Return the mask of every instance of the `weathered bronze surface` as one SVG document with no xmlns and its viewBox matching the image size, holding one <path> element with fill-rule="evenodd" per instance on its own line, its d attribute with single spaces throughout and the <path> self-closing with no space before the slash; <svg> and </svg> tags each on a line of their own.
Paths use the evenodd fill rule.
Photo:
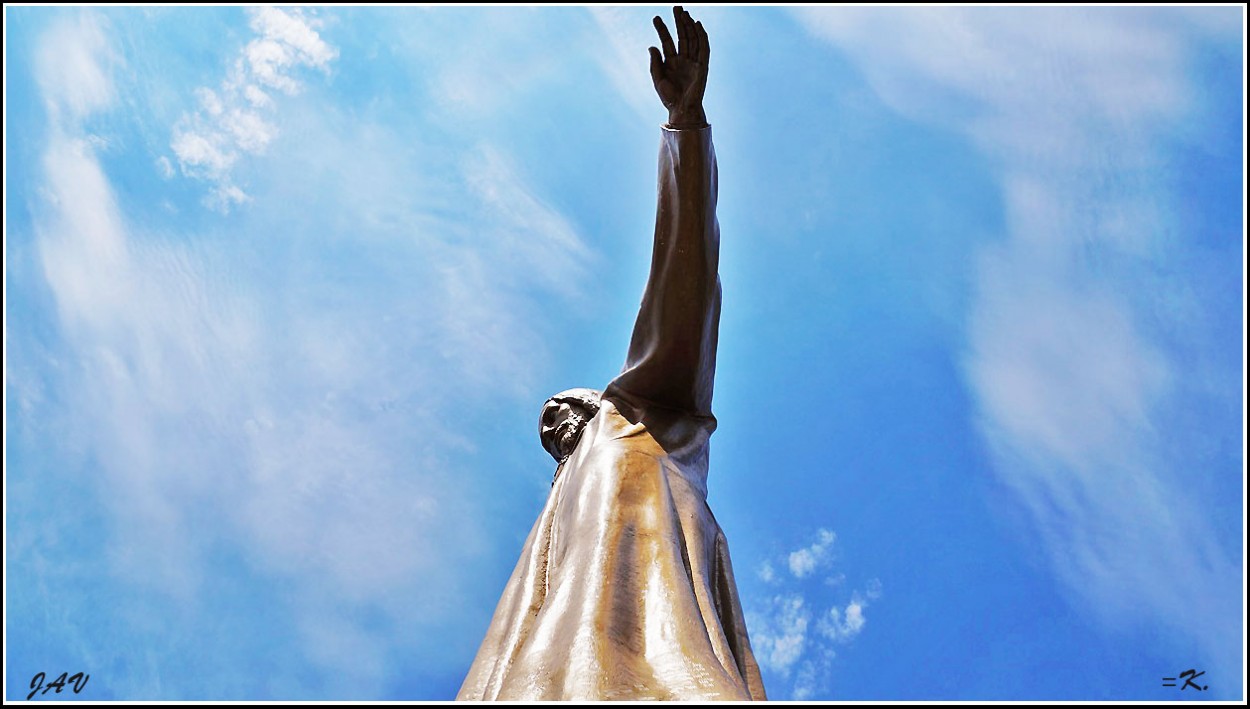
<svg viewBox="0 0 1250 709">
<path fill-rule="evenodd" d="M 702 107 L 708 56 L 707 33 L 680 8 L 674 9 L 680 47 L 676 47 L 660 17 L 655 20 L 664 52 L 651 48 L 653 82 L 669 113 L 660 149 L 658 206 L 652 266 L 624 368 L 602 393 L 587 389 L 564 391 L 545 402 L 540 419 L 541 442 L 559 463 L 549 498 L 530 534 L 457 699 L 468 700 L 701 699 L 766 699 L 747 634 L 724 535 L 707 504 L 708 441 L 717 424 L 711 410 L 721 294 L 718 273 L 719 231 L 715 215 L 717 175 L 711 136 Z"/>
</svg>

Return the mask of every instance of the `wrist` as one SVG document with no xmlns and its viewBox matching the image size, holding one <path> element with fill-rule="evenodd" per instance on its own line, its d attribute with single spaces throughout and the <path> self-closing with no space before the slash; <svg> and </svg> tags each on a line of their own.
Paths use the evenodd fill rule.
<svg viewBox="0 0 1250 709">
<path fill-rule="evenodd" d="M 669 111 L 668 127 L 674 129 L 696 129 L 703 128 L 708 126 L 705 113 L 701 106 L 693 110 Z"/>
</svg>

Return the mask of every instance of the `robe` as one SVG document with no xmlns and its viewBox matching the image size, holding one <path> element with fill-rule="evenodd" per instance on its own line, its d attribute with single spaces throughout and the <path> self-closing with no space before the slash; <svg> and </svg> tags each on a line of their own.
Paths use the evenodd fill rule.
<svg viewBox="0 0 1250 709">
<path fill-rule="evenodd" d="M 716 163 L 709 129 L 679 130 L 664 128 L 660 154 L 658 208 L 651 270 L 623 371 L 605 388 L 598 413 L 588 422 L 572 454 L 561 463 L 547 501 L 528 538 L 457 700 L 629 700 L 766 699 L 761 678 L 748 638 L 724 535 L 707 504 L 708 440 L 717 425 L 711 407 L 721 294 L 718 273 L 719 233 L 716 217 Z"/>
</svg>

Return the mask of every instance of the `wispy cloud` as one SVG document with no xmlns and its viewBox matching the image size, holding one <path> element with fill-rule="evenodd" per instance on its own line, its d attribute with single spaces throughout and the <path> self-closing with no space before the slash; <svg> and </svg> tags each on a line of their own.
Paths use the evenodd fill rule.
<svg viewBox="0 0 1250 709">
<path fill-rule="evenodd" d="M 1225 556 L 1200 511 L 1207 503 L 1187 492 L 1185 476 L 1234 474 L 1195 467 L 1182 473 L 1170 469 L 1157 442 L 1184 374 L 1155 325 L 1177 295 L 1142 287 L 1172 254 L 1187 247 L 1173 240 L 1169 224 L 1172 197 L 1158 167 L 1166 157 L 1155 142 L 1190 114 L 1193 90 L 1187 68 L 1195 40 L 1212 36 L 1239 37 L 1241 23 L 1235 11 L 1138 11 L 1107 8 L 881 8 L 828 11 L 808 8 L 795 12 L 813 33 L 829 40 L 856 62 L 884 102 L 910 117 L 961 131 L 991 159 L 1000 175 L 1008 231 L 1000 243 L 984 248 L 975 264 L 977 286 L 968 318 L 966 372 L 996 473 L 1025 507 L 1059 577 L 1103 619 L 1151 618 L 1207 646 L 1210 660 L 1227 661 L 1240 642 L 1226 616 L 1240 590 L 1236 561 Z M 836 633 L 856 626 L 849 607 L 829 627 Z M 1178 319 L 1161 329 L 1185 330 Z"/>
<path fill-rule="evenodd" d="M 246 44 L 230 66 L 227 76 L 216 90 L 201 86 L 195 92 L 199 107 L 181 118 L 174 128 L 170 146 L 184 174 L 207 181 L 212 185 L 206 204 L 224 212 L 233 205 L 246 201 L 249 196 L 232 180 L 232 169 L 242 155 L 260 155 L 277 135 L 277 126 L 265 117 L 273 114 L 275 103 L 270 90 L 293 96 L 301 87 L 292 74 L 305 66 L 328 72 L 329 63 L 337 57 L 337 50 L 326 43 L 317 33 L 318 21 L 297 8 L 283 9 L 264 7 L 249 9 L 251 29 L 258 35 Z"/>
<path fill-rule="evenodd" d="M 236 546 L 259 572 L 318 578 L 297 595 L 312 614 L 297 616 L 303 633 L 349 640 L 343 632 L 325 630 L 323 623 L 340 624 L 343 611 L 362 604 L 380 606 L 399 618 L 413 615 L 412 604 L 439 607 L 457 582 L 454 576 L 426 595 L 415 580 L 437 565 L 448 545 L 436 541 L 443 526 L 461 543 L 472 543 L 474 533 L 445 510 L 469 504 L 431 474 L 412 479 L 398 472 L 414 462 L 426 470 L 437 469 L 437 461 L 415 459 L 386 440 L 384 425 L 363 425 L 333 404 L 345 367 L 388 368 L 349 336 L 351 325 L 332 321 L 287 323 L 308 332 L 308 338 L 273 337 L 268 315 L 218 282 L 191 250 L 134 231 L 93 149 L 74 120 L 55 124 L 43 161 L 47 202 L 37 221 L 39 251 L 45 275 L 55 297 L 62 326 L 82 365 L 65 384 L 77 405 L 68 414 L 73 444 L 93 451 L 100 464 L 98 485 L 112 522 L 111 562 L 118 577 L 185 601 L 194 601 L 212 568 L 206 550 L 221 544 Z M 311 643 L 335 671 L 365 685 L 379 680 L 387 665 L 374 654 L 352 652 L 352 663 L 333 655 L 333 642 Z M 98 35 L 100 25 L 89 15 L 52 31 L 45 41 L 80 45 Z M 46 93 L 66 116 L 84 117 L 71 86 Z M 40 76 L 51 87 L 68 74 L 52 64 L 40 66 Z M 108 74 L 101 70 L 74 73 L 97 83 Z M 406 539 L 404 555 L 386 553 L 395 539 Z M 384 640 L 375 633 L 355 640 L 372 646 Z M 157 690 L 150 686 L 129 688 L 140 697 Z M 216 524 L 194 524 L 207 513 Z M 325 399 L 307 397 L 318 390 Z"/>
<path fill-rule="evenodd" d="M 528 189 L 521 172 L 500 149 L 482 142 L 465 160 L 462 170 L 467 183 L 486 211 L 480 215 L 491 224 L 492 246 L 510 260 L 515 259 L 518 272 L 525 273 L 544 289 L 570 296 L 580 291 L 578 280 L 569 276 L 591 259 L 592 254 L 568 220 Z"/>
<path fill-rule="evenodd" d="M 50 116 L 55 124 L 76 122 L 88 114 L 108 107 L 115 99 L 112 83 L 107 76 L 109 65 L 117 63 L 120 59 L 109 47 L 102 19 L 84 15 L 75 19 L 62 22 L 49 30 L 46 41 L 40 45 L 36 55 L 36 75 Z"/>
<path fill-rule="evenodd" d="M 602 34 L 605 50 L 593 53 L 603 71 L 634 113 L 646 124 L 656 121 L 657 114 L 663 114 L 656 108 L 659 104 L 647 69 L 648 64 L 647 47 L 659 45 L 659 40 L 649 21 L 649 15 L 643 10 L 624 7 L 592 7 L 590 13 Z"/>
<path fill-rule="evenodd" d="M 564 269 L 581 270 L 593 256 L 568 221 L 532 191 L 504 153 L 485 144 L 463 156 L 464 199 L 449 216 L 446 205 L 405 199 L 418 178 L 370 183 L 371 194 L 339 203 L 357 232 L 360 259 L 379 274 L 370 294 L 337 287 L 306 261 L 320 290 L 304 302 L 308 276 L 266 266 L 254 270 L 226 245 L 205 243 L 197 234 L 156 234 L 131 220 L 84 126 L 87 118 L 115 107 L 107 34 L 98 18 L 87 13 L 57 25 L 41 40 L 37 74 L 55 118 L 42 159 L 43 201 L 34 206 L 35 243 L 72 363 L 54 378 L 67 407 L 54 409 L 69 448 L 91 452 L 91 479 L 109 532 L 105 544 L 113 581 L 177 603 L 191 633 L 241 618 L 198 615 L 225 556 L 233 579 L 259 595 L 280 593 L 282 612 L 263 612 L 266 637 L 324 671 L 324 694 L 373 697 L 396 678 L 398 658 L 425 652 L 424 663 L 448 660 L 414 646 L 422 628 L 462 623 L 462 596 L 472 573 L 460 560 L 484 552 L 476 484 L 461 459 L 473 450 L 472 434 L 450 423 L 446 412 L 488 414 L 499 399 L 524 396 L 545 348 L 528 317 L 538 296 L 562 302 L 581 294 L 580 286 L 558 277 Z M 251 18 L 260 42 L 243 75 L 260 87 L 291 90 L 281 78 L 287 68 L 333 57 L 297 15 L 260 11 Z M 249 94 L 243 83 L 226 92 L 201 91 L 202 119 L 212 135 L 184 134 L 200 169 L 215 168 L 216 189 L 229 189 L 229 160 L 221 150 L 242 151 L 263 129 L 227 117 Z M 384 132 L 363 129 L 359 135 L 330 137 L 319 148 L 347 174 L 363 163 L 374 177 L 419 169 L 398 157 Z M 164 697 L 159 669 L 118 679 L 118 696 Z M 205 632 L 219 662 L 248 662 L 232 644 L 242 639 Z M 425 269 L 430 278 L 397 277 L 383 262 L 398 255 Z M 109 616 L 140 615 L 136 599 L 124 593 Z M 83 55 L 52 51 L 61 45 L 92 48 Z M 312 688 L 284 685 L 283 696 L 300 696 Z"/>
<path fill-rule="evenodd" d="M 832 531 L 822 528 L 817 530 L 813 543 L 782 556 L 792 574 L 789 578 L 777 574 L 771 561 L 766 561 L 759 569 L 760 578 L 777 590 L 762 603 L 748 606 L 747 617 L 753 649 L 762 669 L 768 674 L 770 691 L 775 698 L 785 696 L 778 684 L 788 684 L 790 699 L 810 700 L 828 689 L 827 679 L 836 656 L 835 646 L 851 642 L 866 626 L 865 608 L 881 596 L 881 582 L 875 578 L 868 581 L 863 591 L 851 591 L 848 600 L 829 603 L 834 588 L 840 586 L 845 577 L 842 573 L 824 577 L 824 583 L 813 585 L 805 580 L 815 581 L 814 573 L 831 571 L 836 536 Z M 846 598 L 844 592 L 838 591 L 836 596 Z"/>
<path fill-rule="evenodd" d="M 798 594 L 783 594 L 771 597 L 761 613 L 752 616 L 751 633 L 754 651 L 761 666 L 786 676 L 797 661 L 802 657 L 807 643 L 808 627 L 811 623 L 811 612 L 802 596 Z"/>
<path fill-rule="evenodd" d="M 844 608 L 833 607 L 829 609 L 828 613 L 817 622 L 817 630 L 823 637 L 838 643 L 845 643 L 854 639 L 862 630 L 865 624 L 864 610 L 870 602 L 881 596 L 881 585 L 879 580 L 871 579 L 863 593 L 855 592 Z"/>
</svg>

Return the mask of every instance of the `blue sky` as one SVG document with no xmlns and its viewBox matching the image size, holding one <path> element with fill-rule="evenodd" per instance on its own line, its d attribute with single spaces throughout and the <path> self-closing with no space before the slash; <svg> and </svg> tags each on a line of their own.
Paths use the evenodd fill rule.
<svg viewBox="0 0 1250 709">
<path fill-rule="evenodd" d="M 603 387 L 620 368 L 648 266 L 661 109 L 646 71 L 655 8 L 5 8 L 5 449 L 6 699 L 24 698 L 34 673 L 90 672 L 85 699 L 451 699 L 457 690 L 548 489 L 553 465 L 536 440 L 539 405 L 570 386 Z M 712 54 L 706 105 L 719 157 L 723 302 L 709 501 L 728 537 L 753 644 L 771 699 L 1186 699 L 1159 679 L 1195 667 L 1215 700 L 1244 698 L 1244 34 L 1241 8 L 715 8 L 690 8 L 709 30 Z"/>
</svg>

